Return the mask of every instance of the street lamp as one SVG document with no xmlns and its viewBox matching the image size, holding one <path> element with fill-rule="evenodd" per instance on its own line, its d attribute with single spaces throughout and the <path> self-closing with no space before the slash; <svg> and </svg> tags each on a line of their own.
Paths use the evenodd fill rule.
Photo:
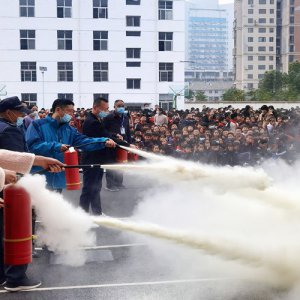
<svg viewBox="0 0 300 300">
<path fill-rule="evenodd" d="M 41 103 L 43 103 L 42 107 L 44 108 L 44 72 L 48 71 L 47 70 L 47 67 L 41 66 L 39 68 L 40 72 L 41 70 L 42 76 L 42 90 L 43 98 L 42 96 L 43 102 Z"/>
</svg>

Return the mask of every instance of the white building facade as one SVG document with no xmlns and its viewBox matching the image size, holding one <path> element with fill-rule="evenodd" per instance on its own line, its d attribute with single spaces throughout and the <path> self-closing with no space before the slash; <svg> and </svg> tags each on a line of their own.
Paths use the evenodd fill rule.
<svg viewBox="0 0 300 300">
<path fill-rule="evenodd" d="M 73 100 L 78 107 L 91 107 L 94 98 L 100 96 L 108 97 L 111 107 L 115 99 L 123 99 L 130 107 L 141 107 L 144 103 L 159 104 L 168 102 L 171 106 L 172 98 L 170 87 L 184 87 L 184 70 L 185 48 L 185 4 L 184 0 L 170 1 L 148 0 L 8 0 L 1 0 L 0 21 L 0 85 L 6 85 L 7 96 L 17 95 L 23 100 L 37 103 L 39 107 L 49 108 L 55 98 L 64 97 Z M 178 97 L 178 108 L 183 108 L 183 97 Z"/>
</svg>

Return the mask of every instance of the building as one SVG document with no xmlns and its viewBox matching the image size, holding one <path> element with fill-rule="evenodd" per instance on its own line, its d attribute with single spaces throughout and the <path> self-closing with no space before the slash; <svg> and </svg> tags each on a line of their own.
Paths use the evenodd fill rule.
<svg viewBox="0 0 300 300">
<path fill-rule="evenodd" d="M 218 79 L 223 76 L 223 72 L 228 72 L 228 27 L 227 14 L 225 9 L 211 8 L 204 8 L 197 6 L 189 6 L 188 11 L 188 20 L 187 37 L 186 35 L 187 43 L 186 70 L 185 75 L 186 81 L 194 81 L 203 80 L 207 77 L 213 77 Z"/>
<path fill-rule="evenodd" d="M 276 70 L 287 72 L 289 63 L 300 59 L 300 0 L 235 0 L 235 5 L 234 12 L 235 16 L 234 27 L 234 48 L 233 52 L 234 60 L 234 66 L 235 86 L 240 89 L 249 90 L 258 88 L 259 80 L 263 79 L 265 71 Z"/>
<path fill-rule="evenodd" d="M 111 104 L 117 99 L 122 99 L 132 107 L 139 107 L 145 103 L 172 105 L 173 97 L 169 87 L 184 87 L 184 72 L 185 46 L 185 1 L 137 0 L 54 0 L 49 1 L 39 0 L 2 0 L 0 14 L 0 85 L 6 85 L 7 96 L 18 95 L 22 99 L 37 104 L 41 107 L 49 107 L 55 98 L 62 97 L 73 99 L 78 107 L 91 107 L 93 98 L 101 95 L 108 98 Z M 183 97 L 178 97 L 178 107 L 183 108 Z"/>
</svg>

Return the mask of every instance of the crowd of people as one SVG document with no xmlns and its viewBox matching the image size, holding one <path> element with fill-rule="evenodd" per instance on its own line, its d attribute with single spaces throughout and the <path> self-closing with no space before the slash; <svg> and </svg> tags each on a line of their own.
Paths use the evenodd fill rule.
<svg viewBox="0 0 300 300">
<path fill-rule="evenodd" d="M 255 110 L 248 105 L 241 109 L 236 109 L 230 105 L 216 109 L 204 106 L 200 109 L 164 111 L 156 105 L 153 110 L 146 106 L 139 111 L 124 112 L 129 115 L 131 142 L 140 149 L 159 154 L 171 156 L 203 163 L 219 165 L 251 165 L 260 164 L 267 159 L 276 159 L 280 158 L 290 163 L 299 158 L 300 142 L 300 108 L 282 109 L 276 109 L 272 106 L 263 105 L 260 109 Z M 81 108 L 76 111 L 70 123 L 81 133 L 84 121 L 90 109 Z M 48 112 L 43 110 L 38 113 L 40 118 Z"/>
</svg>

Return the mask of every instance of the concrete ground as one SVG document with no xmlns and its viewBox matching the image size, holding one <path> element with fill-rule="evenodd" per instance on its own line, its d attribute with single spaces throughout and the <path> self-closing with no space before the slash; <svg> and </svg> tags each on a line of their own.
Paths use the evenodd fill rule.
<svg viewBox="0 0 300 300">
<path fill-rule="evenodd" d="M 183 265 L 179 271 L 175 272 L 172 268 L 172 259 L 158 261 L 149 247 L 143 243 L 137 243 L 137 239 L 132 236 L 116 230 L 97 228 L 97 249 L 86 250 L 88 254 L 88 261 L 83 267 L 68 267 L 56 261 L 54 256 L 45 251 L 40 251 L 41 257 L 35 259 L 29 268 L 28 276 L 42 280 L 41 288 L 28 292 L 9 293 L 1 289 L 0 294 L 1 299 L 13 300 L 17 299 L 26 300 L 54 300 L 83 299 L 87 300 L 100 299 L 140 300 L 144 299 L 183 300 L 265 300 L 278 299 L 269 287 L 259 286 L 236 279 L 225 279 L 221 273 L 197 272 L 197 276 L 192 277 L 186 276 L 191 265 Z M 103 211 L 110 216 L 125 218 L 131 216 L 134 208 L 141 199 L 141 194 L 149 184 L 144 179 L 127 176 L 125 182 L 127 189 L 117 192 L 102 191 Z M 64 196 L 77 205 L 79 200 L 80 192 L 66 192 Z"/>
</svg>

